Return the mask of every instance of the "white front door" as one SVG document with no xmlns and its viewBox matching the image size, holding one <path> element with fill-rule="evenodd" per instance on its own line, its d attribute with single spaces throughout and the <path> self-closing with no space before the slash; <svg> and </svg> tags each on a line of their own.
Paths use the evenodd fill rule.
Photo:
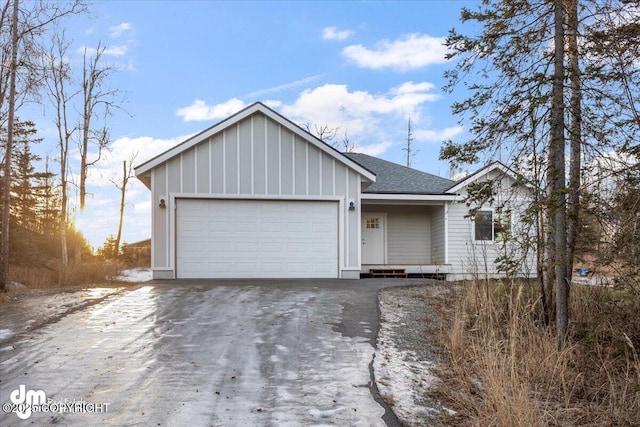
<svg viewBox="0 0 640 427">
<path fill-rule="evenodd" d="M 386 264 L 385 254 L 386 244 L 385 240 L 386 232 L 385 228 L 386 226 L 385 215 L 381 214 L 363 214 L 362 219 L 362 264 Z"/>
</svg>

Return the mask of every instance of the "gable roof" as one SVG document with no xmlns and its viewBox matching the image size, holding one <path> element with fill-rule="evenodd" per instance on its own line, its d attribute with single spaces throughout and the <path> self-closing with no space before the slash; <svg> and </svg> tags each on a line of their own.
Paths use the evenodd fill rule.
<svg viewBox="0 0 640 427">
<path fill-rule="evenodd" d="M 360 153 L 345 153 L 343 154 L 363 166 L 367 169 L 376 174 L 377 178 L 376 182 L 368 186 L 363 193 L 392 194 L 443 194 L 450 188 L 456 184 L 455 181 L 444 178 L 364 154 Z"/>
<path fill-rule="evenodd" d="M 256 102 L 248 106 L 242 110 L 201 132 L 189 138 L 170 149 L 135 167 L 136 176 L 146 184 L 150 179 L 147 175 L 152 169 L 156 167 L 196 145 L 206 140 L 210 137 L 256 113 L 261 113 L 279 124 L 306 141 L 357 172 L 362 176 L 364 181 L 375 182 L 376 178 L 375 174 L 363 167 L 324 142 L 291 121 L 260 102 Z"/>
<path fill-rule="evenodd" d="M 508 167 L 499 161 L 495 161 L 479 169 L 473 173 L 461 179 L 456 182 L 449 188 L 447 190 L 448 193 L 455 193 L 461 190 L 462 188 L 481 177 L 486 175 L 496 170 L 500 173 L 501 176 L 507 176 L 515 180 L 517 179 L 517 174 L 512 170 Z"/>
</svg>

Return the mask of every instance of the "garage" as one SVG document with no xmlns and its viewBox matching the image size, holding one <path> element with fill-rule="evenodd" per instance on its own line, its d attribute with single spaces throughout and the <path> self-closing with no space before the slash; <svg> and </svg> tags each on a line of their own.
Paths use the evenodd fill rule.
<svg viewBox="0 0 640 427">
<path fill-rule="evenodd" d="M 176 199 L 176 277 L 181 278 L 338 278 L 338 203 L 334 201 L 294 200 L 187 199 Z"/>
<path fill-rule="evenodd" d="M 154 279 L 201 278 L 328 278 L 359 279 L 361 270 L 360 207 L 360 193 L 376 179 L 375 174 L 263 104 L 255 103 L 136 167 L 136 175 L 151 191 L 151 265 Z"/>
</svg>

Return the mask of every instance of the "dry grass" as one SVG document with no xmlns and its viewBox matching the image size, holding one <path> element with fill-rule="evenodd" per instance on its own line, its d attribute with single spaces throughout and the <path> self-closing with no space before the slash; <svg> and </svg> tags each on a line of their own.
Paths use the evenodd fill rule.
<svg viewBox="0 0 640 427">
<path fill-rule="evenodd" d="M 436 392 L 444 405 L 456 411 L 454 416 L 443 415 L 443 422 L 447 425 L 516 426 L 640 425 L 640 362 L 638 352 L 640 337 L 640 302 L 636 296 L 604 288 L 575 289 L 572 294 L 570 343 L 563 351 L 558 351 L 553 328 L 537 323 L 537 296 L 535 287 L 529 285 L 476 282 L 465 284 L 456 297 L 456 308 L 452 311 L 442 313 L 446 323 L 440 334 L 447 361 L 440 367 L 441 384 Z"/>
<path fill-rule="evenodd" d="M 12 265 L 9 270 L 10 280 L 24 285 L 30 289 L 39 289 L 54 288 L 68 286 L 79 286 L 100 284 L 104 284 L 108 282 L 108 277 L 117 276 L 123 269 L 123 265 L 117 262 L 109 261 L 85 260 L 87 261 L 71 262 L 64 268 L 60 265 L 56 265 L 49 267 L 43 267 L 21 266 Z"/>
</svg>

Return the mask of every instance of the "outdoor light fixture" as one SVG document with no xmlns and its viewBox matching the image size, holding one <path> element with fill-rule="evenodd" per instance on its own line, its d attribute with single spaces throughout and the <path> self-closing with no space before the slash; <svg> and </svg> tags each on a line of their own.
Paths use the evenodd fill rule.
<svg viewBox="0 0 640 427">
<path fill-rule="evenodd" d="M 159 200 L 159 207 L 162 208 L 166 208 L 166 201 L 165 197 L 160 197 Z"/>
<path fill-rule="evenodd" d="M 355 205 L 354 201 L 350 201 L 349 204 L 349 209 L 350 211 L 354 211 L 355 209 Z"/>
</svg>

